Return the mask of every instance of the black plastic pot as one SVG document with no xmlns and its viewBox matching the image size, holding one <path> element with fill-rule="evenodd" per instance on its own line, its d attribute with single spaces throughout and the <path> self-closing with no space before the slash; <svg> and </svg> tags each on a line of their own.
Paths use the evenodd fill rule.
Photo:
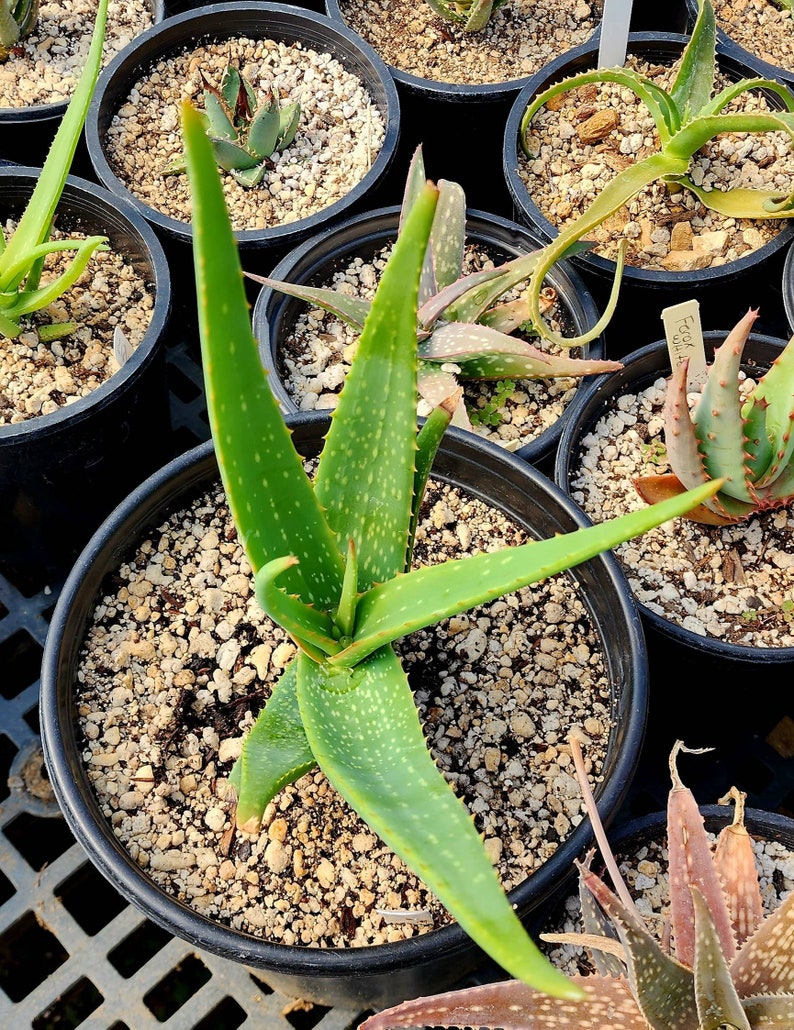
<svg viewBox="0 0 794 1030">
<path fill-rule="evenodd" d="M 720 43 L 740 61 L 753 61 L 761 69 L 760 74 L 767 78 L 774 79 L 794 87 L 794 68 L 781 66 L 762 59 L 758 54 L 751 51 L 740 45 L 721 28 L 718 15 L 717 20 L 717 36 Z M 699 9 L 698 0 L 684 0 L 687 16 L 689 32 L 694 25 Z"/>
<path fill-rule="evenodd" d="M 163 214 L 133 195 L 112 170 L 104 154 L 104 139 L 108 126 L 136 80 L 154 63 L 187 47 L 201 38 L 223 40 L 243 34 L 256 39 L 269 38 L 290 44 L 300 43 L 323 52 L 329 52 L 361 79 L 387 124 L 384 142 L 368 173 L 346 196 L 314 215 L 285 224 L 258 230 L 243 230 L 235 233 L 241 251 L 267 251 L 271 256 L 276 249 L 289 247 L 361 205 L 388 170 L 393 158 L 401 126 L 398 95 L 385 64 L 358 36 L 321 15 L 300 7 L 255 1 L 251 2 L 211 4 L 170 17 L 132 42 L 111 62 L 100 77 L 86 122 L 85 134 L 89 153 L 98 180 L 113 193 L 130 203 L 163 236 L 184 244 L 192 241 L 192 225 Z M 189 254 L 182 250 L 182 261 L 189 261 Z"/>
<path fill-rule="evenodd" d="M 0 157 L 28 166 L 41 166 L 45 158 L 67 106 L 67 101 L 35 105 L 27 107 L 0 108 Z M 90 170 L 90 164 L 83 140 L 81 140 L 72 165 L 72 171 L 76 174 L 87 174 Z M 146 0 L 152 12 L 155 24 L 165 17 L 163 0 Z"/>
<path fill-rule="evenodd" d="M 355 1007 L 382 1006 L 456 983 L 485 958 L 456 924 L 398 943 L 351 949 L 318 949 L 274 944 L 221 925 L 176 901 L 148 879 L 119 842 L 102 813 L 84 770 L 72 689 L 82 643 L 105 577 L 113 572 L 142 534 L 219 479 L 212 446 L 209 442 L 175 459 L 132 493 L 95 534 L 68 577 L 53 615 L 43 657 L 40 708 L 42 740 L 50 780 L 69 826 L 99 870 L 127 898 L 157 924 L 194 945 L 251 967 L 274 989 L 323 1004 Z M 602 640 L 615 724 L 598 790 L 600 813 L 609 823 L 627 793 L 639 755 L 645 727 L 647 667 L 640 621 L 626 583 L 612 555 L 606 553 L 574 570 L 582 599 Z M 580 526 L 583 516 L 552 482 L 524 462 L 465 433 L 450 430 L 435 464 L 433 474 L 500 508 L 535 535 L 546 536 Z M 569 872 L 573 858 L 580 855 L 592 838 L 585 819 L 547 862 L 509 895 L 521 917 L 526 917 Z M 327 412 L 286 417 L 299 452 L 316 454 L 330 423 Z"/>
<path fill-rule="evenodd" d="M 169 317 L 171 297 L 170 276 L 164 253 L 153 231 L 138 215 L 95 184 L 70 175 L 57 210 L 58 226 L 107 235 L 112 248 L 124 254 L 154 289 L 155 301 L 151 323 L 139 346 L 117 373 L 91 394 L 51 413 L 18 423 L 0 426 L 0 562 L 11 580 L 41 584 L 62 578 L 103 517 L 136 485 L 172 455 L 168 448 L 169 423 L 164 334 Z M 22 213 L 40 172 L 37 168 L 11 166 L 0 168 L 0 207 L 3 217 Z"/>
<path fill-rule="evenodd" d="M 609 329 L 609 357 L 619 357 L 655 338 L 662 308 L 696 297 L 700 301 L 703 323 L 722 324 L 737 322 L 746 309 L 750 297 L 755 305 L 766 295 L 770 281 L 776 282 L 776 269 L 782 270 L 785 249 L 794 238 L 794 222 L 788 221 L 772 240 L 757 250 L 722 266 L 693 271 L 670 272 L 625 265 L 618 308 Z M 572 51 L 550 64 L 524 87 L 516 99 L 508 117 L 503 144 L 503 171 L 514 205 L 515 217 L 527 224 L 546 241 L 556 238 L 557 228 L 539 211 L 519 173 L 520 149 L 519 136 L 522 116 L 531 100 L 555 82 L 595 67 L 597 44 L 591 43 Z M 630 33 L 629 52 L 651 61 L 671 62 L 679 57 L 687 40 L 687 36 L 671 33 Z M 615 275 L 615 262 L 589 251 L 574 255 L 571 259 L 581 270 L 599 305 L 602 309 Z M 719 69 L 735 81 L 762 75 L 757 65 L 737 58 L 733 50 L 717 44 Z M 742 289 L 735 291 L 735 318 L 729 292 L 731 285 L 740 280 Z M 767 318 L 776 306 L 761 301 L 761 318 Z M 769 102 L 780 107 L 780 100 L 769 94 Z M 766 332 L 778 331 L 776 326 L 761 326 Z M 653 318 L 642 317 L 650 306 Z"/>
<path fill-rule="evenodd" d="M 787 322 L 788 334 L 794 336 L 794 244 L 789 247 L 784 264 L 782 280 L 782 289 L 783 303 Z"/>
<path fill-rule="evenodd" d="M 334 229 L 300 245 L 289 253 L 268 275 L 272 278 L 293 283 L 319 285 L 327 281 L 334 271 L 345 266 L 356 256 L 370 261 L 377 252 L 396 238 L 400 207 L 393 206 L 364 213 L 347 220 Z M 255 302 L 252 315 L 254 334 L 260 345 L 263 363 L 270 373 L 270 384 L 284 411 L 293 412 L 298 410 L 282 379 L 281 348 L 300 314 L 307 307 L 303 302 L 263 286 Z M 467 216 L 467 239 L 500 251 L 499 261 L 529 253 L 542 245 L 540 239 L 521 225 L 484 212 L 469 209 Z M 576 334 L 581 334 L 597 323 L 598 314 L 591 296 L 577 272 L 565 261 L 553 268 L 548 280 L 556 289 L 573 323 Z M 567 415 L 563 413 L 562 417 L 535 439 L 516 450 L 518 456 L 536 465 L 553 455 Z M 585 349 L 585 357 L 602 358 L 604 350 L 603 340 L 599 338 Z"/>
</svg>

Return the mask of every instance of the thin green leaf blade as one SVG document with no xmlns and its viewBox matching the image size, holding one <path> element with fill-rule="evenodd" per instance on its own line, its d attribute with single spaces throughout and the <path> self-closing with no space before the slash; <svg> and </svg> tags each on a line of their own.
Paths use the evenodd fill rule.
<svg viewBox="0 0 794 1030">
<path fill-rule="evenodd" d="M 285 587 L 308 603 L 326 609 L 337 602 L 343 576 L 341 556 L 270 389 L 251 328 L 238 253 L 210 143 L 197 112 L 188 102 L 182 108 L 188 172 L 193 204 L 194 248 L 202 357 L 210 422 L 221 474 L 234 520 L 254 572 L 272 559 L 295 554 L 301 561 L 285 574 Z"/>
<path fill-rule="evenodd" d="M 362 330 L 371 306 L 371 302 L 355 296 L 350 296 L 328 288 L 319 288 L 272 279 L 252 273 L 246 273 L 246 277 L 274 290 L 304 301 L 334 315 L 360 332 Z"/>
<path fill-rule="evenodd" d="M 708 105 L 713 94 L 716 68 L 716 21 L 711 0 L 701 0 L 697 18 L 690 39 L 685 48 L 680 66 L 670 91 L 670 95 L 678 110 L 682 112 L 685 121 L 695 116 Z"/>
<path fill-rule="evenodd" d="M 417 424 L 417 349 L 416 316 L 419 278 L 436 205 L 437 190 L 429 183 L 410 213 L 382 275 L 358 345 L 356 359 L 348 373 L 335 410 L 315 480 L 315 493 L 340 541 L 355 543 L 359 566 L 359 590 L 364 590 L 403 571 L 411 515 Z M 386 418 L 373 417 L 373 405 L 389 414 Z"/>
<path fill-rule="evenodd" d="M 319 764 L 335 788 L 378 835 L 417 873 L 478 945 L 513 976 L 560 997 L 580 997 L 580 991 L 548 962 L 529 938 L 506 897 L 469 813 L 453 792 L 427 750 L 413 695 L 399 662 L 391 648 L 384 648 L 356 669 L 331 671 L 300 656 L 298 660 L 298 697 L 307 737 Z"/>
</svg>

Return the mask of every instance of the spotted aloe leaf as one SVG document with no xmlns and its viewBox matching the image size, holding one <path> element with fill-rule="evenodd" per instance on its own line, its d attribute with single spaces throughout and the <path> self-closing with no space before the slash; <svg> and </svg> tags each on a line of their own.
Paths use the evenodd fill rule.
<svg viewBox="0 0 794 1030">
<path fill-rule="evenodd" d="M 677 184 L 693 192 L 706 206 L 734 217 L 757 218 L 786 218 L 794 216 L 794 193 L 759 190 L 704 190 L 696 186 L 688 174 L 691 160 L 698 150 L 723 132 L 752 133 L 782 132 L 794 140 L 794 94 L 779 82 L 758 78 L 740 80 L 713 96 L 716 68 L 716 24 L 711 0 L 699 0 L 698 17 L 669 91 L 629 68 L 601 69 L 584 72 L 556 83 L 530 101 L 521 118 L 518 143 L 528 158 L 535 157 L 531 130 L 533 117 L 552 99 L 584 85 L 611 81 L 632 90 L 652 115 L 659 138 L 659 152 L 634 163 L 616 175 L 577 219 L 561 227 L 553 242 L 545 249 L 526 291 L 532 319 L 544 337 L 560 346 L 575 346 L 594 338 L 592 334 L 566 339 L 539 322 L 538 300 L 543 278 L 569 245 L 587 236 L 644 188 L 657 180 Z M 781 109 L 743 113 L 727 110 L 729 103 L 742 93 L 759 88 L 776 97 Z M 611 299 L 596 329 L 599 334 L 613 311 L 627 243 L 623 240 L 616 264 L 616 274 Z"/>
<path fill-rule="evenodd" d="M 39 10 L 39 0 L 0 0 L 0 63 L 4 62 L 10 55 L 11 49 L 18 41 L 31 33 L 37 22 Z"/>
<path fill-rule="evenodd" d="M 747 795 L 734 788 L 718 803 L 727 804 L 732 800 L 735 805 L 734 820 L 720 831 L 714 855 L 714 865 L 725 895 L 734 936 L 738 947 L 754 934 L 764 919 L 763 904 L 752 841 L 744 823 L 744 806 Z"/>
<path fill-rule="evenodd" d="M 44 308 L 73 285 L 86 266 L 94 252 L 102 246 L 106 237 L 92 236 L 77 245 L 73 242 L 57 246 L 48 242 L 56 208 L 60 200 L 83 127 L 100 69 L 107 16 L 108 0 L 99 0 L 90 49 L 83 70 L 61 121 L 30 198 L 14 232 L 0 247 L 0 333 L 11 338 L 17 338 L 22 330 L 18 320 L 21 316 Z M 42 255 L 46 252 L 76 250 L 73 266 L 53 283 L 43 289 L 38 289 Z"/>
<path fill-rule="evenodd" d="M 460 23 L 465 31 L 480 31 L 487 25 L 492 15 L 506 0 L 427 0 L 430 7 L 445 20 Z"/>
</svg>

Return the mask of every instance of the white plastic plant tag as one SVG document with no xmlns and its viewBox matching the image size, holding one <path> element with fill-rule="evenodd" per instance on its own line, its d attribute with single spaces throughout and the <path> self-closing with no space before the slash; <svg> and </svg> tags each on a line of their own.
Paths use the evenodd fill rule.
<svg viewBox="0 0 794 1030">
<path fill-rule="evenodd" d="M 621 67 L 625 65 L 630 21 L 632 10 L 633 0 L 605 0 L 602 17 L 598 57 L 598 68 L 605 68 Z"/>
<path fill-rule="evenodd" d="M 693 299 L 663 309 L 662 316 L 671 364 L 673 370 L 685 359 L 689 359 L 687 382 L 688 387 L 704 383 L 706 371 L 706 357 L 700 319 L 699 302 Z"/>
</svg>

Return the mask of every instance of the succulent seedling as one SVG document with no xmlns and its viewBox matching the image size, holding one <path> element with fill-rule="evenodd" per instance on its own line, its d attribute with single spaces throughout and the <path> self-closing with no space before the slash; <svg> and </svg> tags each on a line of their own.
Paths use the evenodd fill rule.
<svg viewBox="0 0 794 1030">
<path fill-rule="evenodd" d="M 419 429 L 416 411 L 417 307 L 421 269 L 436 210 L 438 189 L 426 183 L 411 208 L 381 280 L 312 478 L 307 474 L 269 386 L 252 332 L 239 256 L 211 146 L 198 111 L 187 101 L 181 109 L 193 208 L 194 250 L 203 367 L 212 437 L 231 514 L 255 576 L 256 595 L 265 612 L 288 632 L 298 649 L 245 740 L 230 779 L 237 795 L 236 822 L 241 831 L 258 833 L 266 805 L 286 785 L 318 765 L 341 796 L 435 893 L 464 930 L 511 974 L 557 996 L 579 996 L 581 990 L 551 966 L 529 938 L 504 893 L 469 813 L 430 756 L 408 680 L 391 643 L 398 638 L 570 567 L 695 505 L 719 488 L 714 483 L 654 507 L 566 535 L 412 570 L 413 535 L 427 478 L 451 411 L 437 407 Z"/>
<path fill-rule="evenodd" d="M 714 352 L 713 363 L 708 367 L 706 380 L 692 412 L 688 403 L 687 384 L 688 360 L 677 365 L 668 383 L 664 411 L 666 449 L 672 472 L 639 478 L 634 482 L 642 497 L 650 503 L 703 482 L 722 477 L 724 484 L 717 494 L 685 517 L 709 525 L 725 525 L 740 522 L 759 512 L 792 504 L 794 495 L 794 336 L 773 362 L 769 370 L 750 389 L 742 388 L 741 359 L 746 342 L 759 311 L 750 310 Z"/>
<path fill-rule="evenodd" d="M 576 220 L 562 227 L 552 243 L 543 250 L 527 295 L 533 321 L 538 324 L 538 281 L 567 250 L 610 217 L 645 187 L 660 179 L 676 188 L 683 188 L 694 194 L 703 205 L 730 218 L 782 219 L 794 216 L 794 194 L 757 188 L 707 189 L 697 185 L 689 174 L 691 161 L 696 152 L 722 132 L 753 133 L 782 132 L 794 139 L 794 94 L 778 81 L 756 78 L 738 80 L 714 95 L 716 68 L 716 25 L 711 0 L 699 0 L 699 14 L 669 92 L 630 68 L 599 69 L 578 74 L 553 85 L 532 100 L 523 115 L 518 136 L 526 157 L 534 158 L 531 121 L 546 103 L 563 93 L 591 83 L 613 82 L 629 88 L 647 107 L 655 123 L 659 139 L 659 150 L 619 171 Z M 784 109 L 746 112 L 730 111 L 729 106 L 739 95 L 762 88 L 777 97 Z M 542 335 L 562 346 L 577 345 L 577 338 L 566 338 L 548 329 Z"/>
<path fill-rule="evenodd" d="M 23 38 L 32 32 L 36 24 L 39 11 L 39 0 L 0 0 L 0 63 L 5 62 L 12 52 L 13 47 Z"/>
<path fill-rule="evenodd" d="M 286 149 L 294 141 L 300 118 L 301 108 L 299 102 L 291 102 L 282 106 L 275 91 L 269 90 L 259 101 L 251 84 L 237 67 L 229 63 L 224 72 L 218 89 L 202 75 L 204 83 L 204 110 L 203 115 L 205 130 L 210 139 L 217 166 L 229 172 L 242 186 L 251 187 L 259 184 L 273 164 L 272 155 Z M 185 160 L 181 159 L 167 168 L 167 174 L 185 172 Z"/>
<path fill-rule="evenodd" d="M 430 7 L 445 20 L 462 25 L 465 31 L 479 31 L 487 25 L 493 13 L 503 4 L 506 0 L 427 0 Z"/>
<path fill-rule="evenodd" d="M 546 352 L 513 334 L 518 327 L 528 332 L 530 312 L 526 297 L 501 302 L 506 293 L 529 278 L 540 260 L 542 251 L 535 251 L 495 267 L 464 275 L 463 268 L 466 234 L 466 199 L 461 185 L 450 181 L 438 180 L 439 195 L 431 233 L 423 261 L 417 319 L 419 365 L 418 392 L 431 408 L 456 391 L 459 381 L 580 377 L 621 369 L 620 362 L 598 359 L 578 358 Z M 279 281 L 249 273 L 250 279 L 330 312 L 361 333 L 372 304 L 366 299 L 331 289 Z M 399 224 L 401 230 L 426 181 L 421 145 L 413 154 L 404 191 Z M 540 283 L 537 322 L 530 323 L 539 331 L 551 288 Z M 467 429 L 472 428 L 461 393 L 453 418 L 454 424 Z"/>
<path fill-rule="evenodd" d="M 579 867 L 579 887 L 584 933 L 541 935 L 550 942 L 581 945 L 591 952 L 597 973 L 573 978 L 586 995 L 582 1001 L 561 1000 L 542 995 L 514 979 L 407 1002 L 378 1013 L 363 1022 L 362 1030 L 426 1026 L 500 1028 L 504 1030 L 646 1030 L 755 1030 L 794 1027 L 794 893 L 770 914 L 765 916 L 752 843 L 744 823 L 744 794 L 734 787 L 719 803 L 735 803 L 734 821 L 722 829 L 713 849 L 694 797 L 679 779 L 675 758 L 686 747 L 678 740 L 669 759 L 672 781 L 667 810 L 667 843 L 669 856 L 670 930 L 660 945 L 647 927 L 619 873 L 591 798 L 586 803 L 615 892 L 591 870 L 592 854 Z M 586 786 L 580 757 L 577 762 L 580 783 Z"/>
<path fill-rule="evenodd" d="M 100 0 L 88 58 L 49 151 L 35 187 L 13 233 L 7 240 L 0 230 L 0 335 L 15 339 L 23 330 L 22 318 L 45 308 L 68 290 L 81 275 L 95 252 L 105 244 L 106 237 L 94 235 L 81 240 L 50 240 L 53 220 L 83 127 L 101 64 L 108 0 Z M 76 252 L 67 270 L 51 282 L 41 286 L 41 278 L 44 261 L 48 254 L 71 250 Z M 53 339 L 73 331 L 77 326 L 70 322 L 37 327 L 40 339 Z"/>
</svg>

